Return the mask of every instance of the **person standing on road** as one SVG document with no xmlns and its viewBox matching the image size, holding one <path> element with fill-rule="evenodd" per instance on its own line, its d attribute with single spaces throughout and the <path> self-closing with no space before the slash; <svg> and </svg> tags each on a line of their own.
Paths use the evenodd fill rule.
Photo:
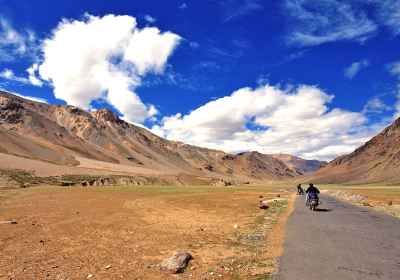
<svg viewBox="0 0 400 280">
<path fill-rule="evenodd" d="M 297 191 L 296 195 L 299 195 L 301 193 L 302 187 L 301 189 L 301 184 L 298 184 L 297 187 Z"/>
<path fill-rule="evenodd" d="M 319 194 L 320 192 L 317 188 L 313 186 L 313 183 L 310 183 L 309 186 L 306 191 L 306 203 L 308 202 L 309 198 L 309 197 L 312 193 Z"/>
</svg>

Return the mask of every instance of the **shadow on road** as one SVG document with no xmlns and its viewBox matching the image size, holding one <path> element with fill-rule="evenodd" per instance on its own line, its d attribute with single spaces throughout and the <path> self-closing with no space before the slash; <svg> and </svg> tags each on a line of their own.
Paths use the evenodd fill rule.
<svg viewBox="0 0 400 280">
<path fill-rule="evenodd" d="M 330 212 L 334 210 L 332 209 L 318 209 L 318 208 L 314 210 L 317 212 Z"/>
</svg>

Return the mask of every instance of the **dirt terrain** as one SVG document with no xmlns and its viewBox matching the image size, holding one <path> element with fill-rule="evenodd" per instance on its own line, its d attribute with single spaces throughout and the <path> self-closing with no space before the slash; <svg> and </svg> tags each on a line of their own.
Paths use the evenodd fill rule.
<svg viewBox="0 0 400 280">
<path fill-rule="evenodd" d="M 292 209 L 291 202 L 271 202 L 269 210 L 261 210 L 258 206 L 259 201 L 274 198 L 279 194 L 283 198 L 293 198 L 293 192 L 287 192 L 278 187 L 241 186 L 233 187 L 188 187 L 142 186 L 104 187 L 40 187 L 21 189 L 0 190 L 0 279 L 190 279 L 266 279 L 275 268 L 276 258 L 280 255 L 285 222 Z M 178 249 L 188 251 L 194 257 L 183 274 L 170 275 L 160 269 L 160 263 Z"/>
<path fill-rule="evenodd" d="M 329 186 L 325 185 L 320 188 L 323 192 L 344 200 L 348 201 L 352 203 L 360 205 L 364 207 L 373 209 L 377 211 L 392 215 L 396 217 L 400 217 L 400 186 L 385 186 L 375 185 L 353 186 L 335 186 L 333 185 Z"/>
</svg>

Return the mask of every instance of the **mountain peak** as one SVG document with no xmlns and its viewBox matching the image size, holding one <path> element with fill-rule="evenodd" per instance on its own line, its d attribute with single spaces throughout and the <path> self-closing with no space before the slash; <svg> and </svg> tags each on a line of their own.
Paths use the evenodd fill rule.
<svg viewBox="0 0 400 280">
<path fill-rule="evenodd" d="M 102 119 L 106 121 L 117 121 L 120 119 L 118 115 L 113 112 L 108 108 L 105 108 L 100 110 L 92 112 L 92 115 L 97 118 L 100 119 Z"/>
</svg>

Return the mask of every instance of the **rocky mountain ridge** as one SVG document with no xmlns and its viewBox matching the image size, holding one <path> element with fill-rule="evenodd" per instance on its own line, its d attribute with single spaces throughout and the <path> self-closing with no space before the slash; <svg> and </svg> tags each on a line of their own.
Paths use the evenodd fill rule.
<svg viewBox="0 0 400 280">
<path fill-rule="evenodd" d="M 197 179 L 206 181 L 212 179 L 240 182 L 272 182 L 301 175 L 298 171 L 293 170 L 272 156 L 253 152 L 249 152 L 238 155 L 229 154 L 221 151 L 198 147 L 179 142 L 166 140 L 153 134 L 147 130 L 124 121 L 116 114 L 107 108 L 97 111 L 91 112 L 69 105 L 54 105 L 28 100 L 12 94 L 0 91 L 0 153 L 18 156 L 48 162 L 54 164 L 87 168 L 102 168 L 106 173 L 117 170 L 129 174 L 140 174 L 144 172 L 148 174 L 185 174 Z"/>
<path fill-rule="evenodd" d="M 307 160 L 287 154 L 278 154 L 276 155 L 272 155 L 272 156 L 280 161 L 288 167 L 299 172 L 299 173 L 304 174 L 310 173 L 315 171 L 322 165 L 326 165 L 327 163 L 326 161 L 312 160 Z"/>
<path fill-rule="evenodd" d="M 353 184 L 371 184 L 400 185 L 400 117 L 390 125 L 384 129 L 377 135 L 351 153 L 337 158 L 317 170 L 316 172 L 306 175 L 303 180 L 313 181 L 315 183 Z"/>
</svg>

